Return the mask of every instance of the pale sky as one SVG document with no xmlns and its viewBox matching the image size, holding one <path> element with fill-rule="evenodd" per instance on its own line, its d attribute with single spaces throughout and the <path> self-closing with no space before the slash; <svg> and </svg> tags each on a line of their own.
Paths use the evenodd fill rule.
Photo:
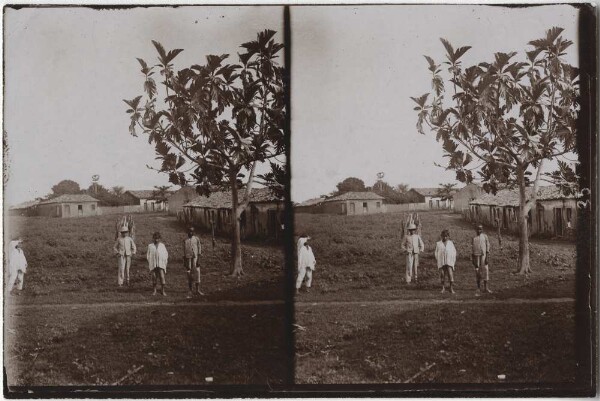
<svg viewBox="0 0 600 401">
<path fill-rule="evenodd" d="M 156 51 L 150 40 L 158 40 L 168 50 L 179 48 L 185 49 L 175 60 L 175 69 L 205 63 L 205 55 L 229 53 L 231 62 L 236 63 L 240 44 L 255 39 L 257 32 L 267 29 L 277 30 L 276 40 L 283 43 L 283 7 L 209 7 L 169 7 L 111 10 L 95 10 L 83 8 L 28 8 L 19 10 L 5 9 L 5 56 L 4 128 L 7 132 L 10 151 L 10 179 L 5 194 L 5 202 L 10 205 L 48 194 L 52 186 L 64 179 L 75 180 L 83 189 L 88 187 L 94 174 L 100 175 L 100 183 L 108 188 L 119 185 L 129 189 L 151 189 L 156 185 L 169 185 L 167 177 L 146 168 L 146 164 L 157 167 L 154 150 L 143 136 L 135 138 L 128 134 L 129 116 L 124 112 L 128 107 L 121 99 L 130 99 L 142 94 L 143 78 L 136 56 L 155 64 Z M 283 66 L 283 51 L 279 61 Z"/>
<path fill-rule="evenodd" d="M 424 136 L 417 134 L 415 104 L 408 96 L 417 97 L 430 91 L 430 73 L 423 55 L 429 55 L 439 63 L 445 59 L 440 37 L 448 39 L 455 48 L 468 45 L 473 47 L 461 59 L 465 65 L 492 60 L 495 52 L 518 51 L 523 59 L 529 41 L 543 37 L 547 29 L 557 25 L 564 28 L 563 36 L 576 43 L 568 51 L 567 61 L 577 67 L 577 30 L 578 12 L 574 7 L 561 5 L 524 8 L 509 8 L 497 6 L 447 5 L 420 6 L 416 5 L 390 5 L 386 6 L 292 7 L 292 200 L 298 202 L 334 191 L 337 183 L 350 176 L 361 178 L 368 186 L 374 184 L 377 172 L 385 172 L 385 180 L 391 184 L 405 183 L 413 187 L 437 187 L 439 183 L 455 182 L 455 173 L 435 166 L 434 162 L 444 164 L 441 145 L 436 142 L 434 133 Z"/>
</svg>

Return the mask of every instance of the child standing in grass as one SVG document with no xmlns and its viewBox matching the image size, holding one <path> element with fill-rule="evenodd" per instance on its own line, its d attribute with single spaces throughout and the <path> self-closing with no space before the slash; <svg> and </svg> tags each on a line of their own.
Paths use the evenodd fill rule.
<svg viewBox="0 0 600 401">
<path fill-rule="evenodd" d="M 153 243 L 149 244 L 146 255 L 153 281 L 153 296 L 157 294 L 157 282 L 160 281 L 161 285 L 161 292 L 163 296 L 166 296 L 165 289 L 165 277 L 168 260 L 168 252 L 161 240 L 161 236 L 159 232 L 155 232 L 153 235 Z"/>
<path fill-rule="evenodd" d="M 298 274 L 296 284 L 296 294 L 298 294 L 303 282 L 306 276 L 306 292 L 309 292 L 312 282 L 313 271 L 315 270 L 316 264 L 316 260 L 313 253 L 312 249 L 308 243 L 308 237 L 304 237 L 303 243 L 299 250 L 298 259 Z"/>
<path fill-rule="evenodd" d="M 450 239 L 450 235 L 449 230 L 446 229 L 441 232 L 441 240 L 436 243 L 435 256 L 440 274 L 442 288 L 441 293 L 445 293 L 445 277 L 448 276 L 449 286 L 449 290 L 453 295 L 455 292 L 453 286 L 454 279 L 453 275 L 457 254 L 454 244 Z"/>
<path fill-rule="evenodd" d="M 194 235 L 194 228 L 190 227 L 188 231 L 188 237 L 184 241 L 184 255 L 186 274 L 187 274 L 189 291 L 187 298 L 192 298 L 193 294 L 201 295 L 205 295 L 200 291 L 201 274 L 198 260 L 201 253 L 201 244 L 199 238 Z"/>
<path fill-rule="evenodd" d="M 490 252 L 490 243 L 487 235 L 483 233 L 483 227 L 480 223 L 476 228 L 476 235 L 472 240 L 472 262 L 475 269 L 477 285 L 476 296 L 480 296 L 480 284 L 483 278 L 484 286 L 483 292 L 489 293 L 493 292 L 488 288 L 489 274 L 489 269 L 488 260 Z"/>
<path fill-rule="evenodd" d="M 22 249 L 22 239 L 19 236 L 10 242 L 8 252 L 8 280 L 6 290 L 9 296 L 16 282 L 18 291 L 23 290 L 24 278 L 24 274 L 26 273 L 27 263 L 25 256 Z"/>
</svg>

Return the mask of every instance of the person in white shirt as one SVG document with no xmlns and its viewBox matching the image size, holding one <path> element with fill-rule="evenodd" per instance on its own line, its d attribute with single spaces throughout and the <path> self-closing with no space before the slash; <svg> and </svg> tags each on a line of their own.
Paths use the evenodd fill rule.
<svg viewBox="0 0 600 401">
<path fill-rule="evenodd" d="M 129 286 L 130 273 L 130 269 L 132 258 L 132 256 L 136 254 L 137 250 L 136 246 L 133 240 L 129 235 L 129 228 L 125 224 L 120 230 L 121 236 L 116 241 L 113 248 L 113 251 L 118 258 L 118 285 L 123 286 L 124 282 L 126 286 Z"/>
<path fill-rule="evenodd" d="M 457 254 L 456 249 L 453 243 L 450 239 L 450 235 L 449 230 L 446 229 L 441 232 L 441 241 L 436 242 L 435 257 L 437 262 L 437 266 L 440 272 L 440 276 L 442 288 L 441 293 L 445 293 L 445 277 L 448 276 L 449 286 L 449 290 L 453 295 L 455 292 L 453 287 L 454 279 L 453 275 L 456 261 Z"/>
<path fill-rule="evenodd" d="M 416 232 L 417 226 L 412 222 L 408 227 L 409 234 L 405 236 L 401 244 L 401 248 L 406 254 L 406 282 L 410 284 L 412 279 L 416 284 L 418 277 L 419 253 L 424 251 L 424 244 L 420 236 Z"/>
<path fill-rule="evenodd" d="M 309 292 L 311 287 L 312 282 L 313 272 L 316 266 L 316 260 L 313 253 L 312 249 L 308 243 L 308 237 L 305 237 L 303 244 L 299 251 L 298 258 L 298 274 L 296 282 L 296 294 L 298 294 L 303 282 L 306 276 L 306 292 Z"/>
<path fill-rule="evenodd" d="M 24 277 L 28 265 L 22 249 L 22 239 L 18 237 L 9 243 L 8 256 L 8 278 L 6 290 L 9 296 L 16 282 L 17 284 L 17 290 L 20 291 L 23 289 Z"/>
<path fill-rule="evenodd" d="M 161 236 L 159 232 L 155 232 L 153 235 L 153 243 L 149 244 L 146 257 L 148 262 L 150 272 L 152 273 L 153 285 L 153 296 L 157 294 L 157 282 L 160 281 L 161 285 L 161 292 L 163 296 L 166 296 L 165 289 L 165 277 L 168 260 L 168 252 L 161 240 Z"/>
</svg>

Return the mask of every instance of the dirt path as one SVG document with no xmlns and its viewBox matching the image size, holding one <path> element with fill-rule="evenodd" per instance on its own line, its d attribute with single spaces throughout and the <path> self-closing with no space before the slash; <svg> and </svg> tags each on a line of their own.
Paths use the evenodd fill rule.
<svg viewBox="0 0 600 401">
<path fill-rule="evenodd" d="M 187 302 L 183 300 L 172 302 L 167 301 L 163 302 L 157 300 L 153 302 L 107 302 L 85 303 L 29 304 L 6 304 L 6 309 L 45 309 L 68 308 L 72 309 L 97 308 L 130 307 L 161 307 L 168 306 L 172 307 L 177 306 L 199 306 L 203 307 L 214 306 L 236 306 L 285 305 L 285 300 L 268 300 L 246 301 L 231 301 L 203 302 L 193 301 Z"/>
<path fill-rule="evenodd" d="M 333 301 L 311 302 L 300 301 L 294 303 L 297 307 L 320 306 L 331 306 L 352 305 L 356 306 L 387 305 L 408 305 L 412 304 L 417 305 L 461 304 L 532 304 L 555 303 L 562 303 L 575 302 L 575 298 L 551 298 L 529 299 L 512 298 L 506 299 L 487 299 L 480 298 L 476 299 L 467 299 L 463 300 L 451 299 L 437 299 L 415 300 L 389 300 L 367 301 Z"/>
<path fill-rule="evenodd" d="M 561 303 L 575 302 L 575 298 L 551 298 L 529 299 L 512 298 L 508 299 L 484 299 L 480 298 L 463 300 L 451 299 L 400 300 L 355 301 L 319 301 L 315 302 L 299 301 L 294 303 L 296 307 L 323 306 L 341 306 L 345 305 L 356 306 L 389 305 L 420 305 L 424 306 L 428 305 L 451 304 L 528 304 Z M 249 306 L 272 305 L 283 305 L 287 302 L 284 300 L 261 300 L 257 301 L 246 301 L 188 302 L 184 301 L 168 302 L 154 301 L 156 302 L 109 302 L 87 303 L 45 304 L 7 304 L 6 309 L 44 309 L 67 308 L 75 309 L 84 308 L 140 307 L 189 306 L 197 306 L 204 307 L 215 306 L 219 307 L 224 306 Z"/>
</svg>

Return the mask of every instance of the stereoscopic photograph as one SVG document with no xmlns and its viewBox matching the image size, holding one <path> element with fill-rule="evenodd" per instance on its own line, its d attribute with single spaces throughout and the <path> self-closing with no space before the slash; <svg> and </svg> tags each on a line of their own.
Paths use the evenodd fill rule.
<svg viewBox="0 0 600 401">
<path fill-rule="evenodd" d="M 597 59 L 596 11 L 593 4 L 335 4 L 256 5 L 237 5 L 3 6 L 3 225 L 4 247 L 3 335 L 4 397 L 11 398 L 62 396 L 151 397 L 512 396 L 597 396 Z"/>
</svg>

